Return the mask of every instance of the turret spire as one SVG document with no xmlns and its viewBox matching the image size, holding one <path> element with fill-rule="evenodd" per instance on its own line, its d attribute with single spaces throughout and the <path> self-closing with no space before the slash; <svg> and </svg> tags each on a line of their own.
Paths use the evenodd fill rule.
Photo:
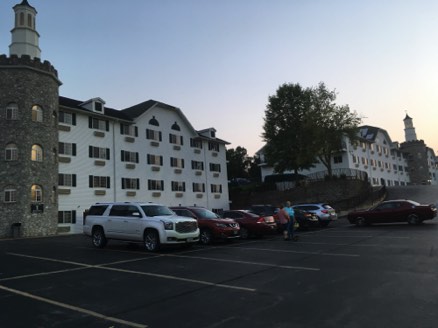
<svg viewBox="0 0 438 328">
<path fill-rule="evenodd" d="M 12 38 L 12 42 L 10 46 L 10 55 L 16 55 L 20 57 L 23 55 L 28 55 L 32 58 L 40 58 L 41 54 L 41 51 L 39 47 L 39 35 L 36 29 L 36 16 L 37 12 L 35 8 L 30 5 L 27 0 L 23 0 L 20 4 L 15 5 L 13 8 L 15 12 L 15 23 L 14 27 L 11 31 Z"/>
</svg>

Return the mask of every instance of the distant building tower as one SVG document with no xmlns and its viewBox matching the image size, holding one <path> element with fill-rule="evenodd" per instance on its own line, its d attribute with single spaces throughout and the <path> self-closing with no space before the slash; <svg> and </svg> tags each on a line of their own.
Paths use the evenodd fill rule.
<svg viewBox="0 0 438 328">
<path fill-rule="evenodd" d="M 38 35 L 35 29 L 36 10 L 28 4 L 27 0 L 23 0 L 20 4 L 13 7 L 15 14 L 15 26 L 12 30 L 12 43 L 10 47 L 10 56 L 0 55 L 0 231 L 0 238 L 14 236 L 18 233 L 23 236 L 38 236 L 55 234 L 57 230 L 58 205 L 57 200 L 58 170 L 58 119 L 59 87 L 61 83 L 58 79 L 56 69 L 47 61 L 41 62 L 39 58 Z"/>
<path fill-rule="evenodd" d="M 413 125 L 412 118 L 410 117 L 406 114 L 406 116 L 403 121 L 404 121 L 405 129 L 404 128 L 405 134 L 405 141 L 413 141 L 417 140 L 417 138 L 414 126 Z"/>
</svg>

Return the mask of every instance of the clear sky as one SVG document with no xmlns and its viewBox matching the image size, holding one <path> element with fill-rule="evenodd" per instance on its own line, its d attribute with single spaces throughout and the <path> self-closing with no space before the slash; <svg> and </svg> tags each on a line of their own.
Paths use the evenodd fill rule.
<svg viewBox="0 0 438 328">
<path fill-rule="evenodd" d="M 418 139 L 422 139 L 438 153 L 438 0 L 372 0 L 362 1 L 338 0 L 27 0 L 38 10 L 37 21 L 42 59 L 50 61 L 57 69 L 62 83 L 60 95 L 80 100 L 101 97 L 109 108 L 121 109 L 152 99 L 179 107 L 197 130 L 212 127 L 216 128 L 218 137 L 231 143 L 229 148 L 245 147 L 251 156 L 262 147 L 263 118 L 269 98 L 282 83 L 298 83 L 306 88 L 324 81 L 328 89 L 338 91 L 338 105 L 347 105 L 364 118 L 362 123 L 386 129 L 393 141 L 405 142 L 403 120 L 407 112 L 413 119 Z M 0 5 L 0 53 L 9 54 L 10 32 L 13 26 L 13 6 L 23 0 L 1 0 Z"/>
</svg>

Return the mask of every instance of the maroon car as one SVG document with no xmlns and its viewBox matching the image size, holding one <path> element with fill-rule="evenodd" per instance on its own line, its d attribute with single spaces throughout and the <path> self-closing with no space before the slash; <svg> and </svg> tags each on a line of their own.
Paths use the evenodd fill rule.
<svg viewBox="0 0 438 328">
<path fill-rule="evenodd" d="M 198 221 L 198 225 L 200 230 L 200 235 L 199 242 L 206 245 L 211 243 L 214 240 L 224 240 L 238 238 L 240 237 L 240 226 L 235 220 L 222 218 L 217 214 L 205 208 L 192 206 L 180 206 L 178 207 L 171 207 L 169 208 L 179 216 L 182 216 L 194 218 Z"/>
<path fill-rule="evenodd" d="M 239 223 L 240 227 L 240 234 L 242 239 L 246 239 L 252 236 L 262 236 L 266 234 L 271 234 L 276 232 L 277 226 L 273 217 L 274 216 L 263 216 L 259 215 L 247 210 L 229 210 L 223 212 L 222 216 L 225 218 L 231 218 L 235 220 Z"/>
<path fill-rule="evenodd" d="M 406 222 L 417 225 L 422 223 L 425 220 L 430 220 L 437 216 L 437 210 L 436 206 L 432 204 L 428 205 L 419 203 L 411 200 L 388 200 L 390 201 L 385 201 L 367 210 L 361 210 L 348 213 L 348 219 L 351 224 L 355 224 L 359 226 L 367 225 L 375 223 L 385 223 Z"/>
</svg>

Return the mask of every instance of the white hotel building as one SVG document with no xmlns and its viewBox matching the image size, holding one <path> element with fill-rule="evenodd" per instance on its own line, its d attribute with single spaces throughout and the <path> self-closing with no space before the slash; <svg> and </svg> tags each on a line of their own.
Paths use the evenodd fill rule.
<svg viewBox="0 0 438 328">
<path fill-rule="evenodd" d="M 332 159 L 332 169 L 345 172 L 349 169 L 359 170 L 367 173 L 368 179 L 371 185 L 376 186 L 382 185 L 389 186 L 402 186 L 412 184 L 438 184 L 438 161 L 432 149 L 425 146 L 424 141 L 416 139 L 415 129 L 409 116 L 404 119 L 405 127 L 405 134 L 406 142 L 401 144 L 392 141 L 386 130 L 377 127 L 367 126 L 360 126 L 359 131 L 360 140 L 358 145 L 353 145 L 348 138 L 344 138 L 342 144 L 342 148 Z M 262 182 L 266 176 L 275 174 L 272 167 L 268 166 L 265 161 L 262 148 L 258 153 L 261 159 Z M 326 167 L 321 163 L 316 163 L 312 169 L 298 172 L 303 175 L 310 175 L 320 172 L 326 171 Z"/>
<path fill-rule="evenodd" d="M 212 128 L 196 131 L 179 108 L 151 100 L 120 111 L 105 107 L 105 102 L 98 97 L 84 102 L 63 97 L 59 97 L 59 182 L 58 186 L 59 208 L 59 226 L 66 226 L 73 231 L 81 231 L 82 219 L 82 212 L 95 202 L 114 201 L 153 201 L 171 206 L 186 205 L 202 206 L 215 211 L 221 211 L 229 208 L 225 141 L 216 138 L 216 130 Z"/>
</svg>

